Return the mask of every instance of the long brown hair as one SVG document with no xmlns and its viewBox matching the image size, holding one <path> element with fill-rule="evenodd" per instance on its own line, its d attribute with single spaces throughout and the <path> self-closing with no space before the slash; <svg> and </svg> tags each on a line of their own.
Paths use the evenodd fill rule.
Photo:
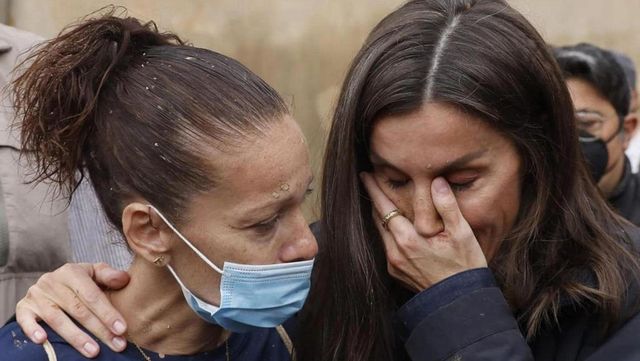
<svg viewBox="0 0 640 361">
<path fill-rule="evenodd" d="M 606 320 L 603 329 L 619 318 L 628 284 L 625 271 L 638 276 L 638 267 L 624 230 L 627 224 L 611 211 L 587 173 L 578 144 L 572 104 L 561 74 L 543 39 L 524 17 L 502 0 L 418 0 L 409 2 L 383 19 L 373 30 L 353 62 L 344 83 L 334 116 L 324 165 L 320 249 L 312 292 L 301 324 L 300 352 L 302 360 L 393 360 L 395 348 L 391 317 L 399 302 L 397 286 L 387 273 L 383 247 L 371 218 L 371 205 L 358 178 L 358 172 L 371 169 L 368 154 L 371 129 L 380 117 L 415 112 L 428 101 L 446 102 L 479 117 L 513 141 L 523 161 L 521 206 L 516 222 L 491 267 L 512 307 L 518 314 L 528 337 L 534 337 L 538 331 L 556 319 L 562 299 L 569 298 L 574 304 L 591 305 Z M 585 275 L 593 277 L 593 282 L 585 282 Z"/>
<path fill-rule="evenodd" d="M 267 124 L 288 112 L 286 105 L 276 91 L 248 69 L 235 60 L 212 51 L 185 45 L 176 34 L 159 32 L 154 22 L 141 23 L 138 19 L 125 16 L 125 9 L 108 7 L 65 29 L 58 36 L 35 49 L 22 65 L 20 74 L 13 84 L 16 112 L 21 130 L 23 148 L 34 166 L 34 181 L 51 181 L 57 184 L 66 196 L 70 196 L 87 171 L 106 214 L 116 228 L 121 229 L 121 213 L 126 201 L 134 197 L 141 197 L 152 203 L 176 223 L 183 221 L 180 216 L 190 196 L 215 186 L 217 180 L 211 174 L 215 162 L 205 156 L 209 147 L 232 142 L 250 133 L 260 132 Z"/>
</svg>

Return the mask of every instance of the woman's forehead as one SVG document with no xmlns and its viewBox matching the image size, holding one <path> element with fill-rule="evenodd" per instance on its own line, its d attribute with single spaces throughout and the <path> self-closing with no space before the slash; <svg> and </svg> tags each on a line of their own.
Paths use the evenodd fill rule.
<svg viewBox="0 0 640 361">
<path fill-rule="evenodd" d="M 226 152 L 217 156 L 214 168 L 217 175 L 218 183 L 215 192 L 237 200 L 243 197 L 279 197 L 281 193 L 289 192 L 307 182 L 311 175 L 311 171 L 307 146 L 302 133 L 293 119 L 286 119 L 275 123 L 268 129 L 263 134 L 249 137 L 235 148 L 232 152 Z"/>
<path fill-rule="evenodd" d="M 450 158 L 461 152 L 465 153 L 476 150 L 488 148 L 502 138 L 501 134 L 479 118 L 459 110 L 453 106 L 441 103 L 431 103 L 412 113 L 404 115 L 387 117 L 379 120 L 374 127 L 371 138 L 371 150 L 373 154 L 385 157 L 406 158 L 414 159 L 418 155 L 422 158 Z"/>
</svg>

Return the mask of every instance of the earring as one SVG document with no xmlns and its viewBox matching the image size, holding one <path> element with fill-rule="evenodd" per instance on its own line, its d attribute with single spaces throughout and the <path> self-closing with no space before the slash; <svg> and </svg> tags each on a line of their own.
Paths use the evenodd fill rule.
<svg viewBox="0 0 640 361">
<path fill-rule="evenodd" d="M 157 256 L 153 262 L 156 266 L 163 266 L 164 264 L 165 257 L 163 256 Z"/>
</svg>

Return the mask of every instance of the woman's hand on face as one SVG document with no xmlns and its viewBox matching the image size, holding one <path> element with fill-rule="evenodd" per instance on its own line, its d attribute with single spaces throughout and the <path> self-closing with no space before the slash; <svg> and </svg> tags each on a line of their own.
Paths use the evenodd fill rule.
<svg viewBox="0 0 640 361">
<path fill-rule="evenodd" d="M 35 343 L 42 344 L 47 338 L 45 330 L 36 322 L 41 319 L 77 350 L 87 357 L 96 357 L 99 352 L 99 347 L 95 340 L 79 328 L 70 318 L 75 319 L 114 351 L 123 351 L 126 347 L 126 342 L 122 336 L 126 330 L 126 324 L 123 317 L 111 304 L 101 288 L 120 289 L 130 281 L 127 272 L 114 269 L 105 264 L 66 264 L 54 271 L 41 276 L 37 283 L 29 288 L 27 295 L 16 306 L 16 319 L 26 335 Z"/>
<path fill-rule="evenodd" d="M 408 219 L 401 215 L 393 217 L 388 223 L 386 230 L 382 223 L 382 217 L 397 208 L 389 198 L 381 190 L 373 176 L 366 173 L 361 173 L 361 179 L 371 198 L 374 206 L 373 217 L 385 245 L 388 271 L 390 275 L 414 291 L 421 291 L 430 287 L 436 283 L 458 273 L 475 268 L 487 267 L 487 261 L 471 228 L 459 210 L 456 199 L 449 185 L 444 178 L 437 178 L 432 182 L 431 191 L 433 203 L 444 224 L 444 230 L 433 237 L 424 237 L 417 232 L 414 226 Z"/>
</svg>

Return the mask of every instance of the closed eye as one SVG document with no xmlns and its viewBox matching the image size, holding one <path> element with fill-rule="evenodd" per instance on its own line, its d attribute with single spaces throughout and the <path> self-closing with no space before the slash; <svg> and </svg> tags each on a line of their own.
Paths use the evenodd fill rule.
<svg viewBox="0 0 640 361">
<path fill-rule="evenodd" d="M 251 227 L 259 233 L 267 233 L 273 229 L 277 224 L 280 218 L 279 214 L 275 215 L 275 216 L 268 220 L 257 223 L 252 226 Z"/>
<path fill-rule="evenodd" d="M 312 193 L 313 195 L 314 189 L 310 187 L 305 191 L 305 196 L 304 194 L 305 199 L 311 195 Z"/>
<path fill-rule="evenodd" d="M 387 179 L 385 182 L 389 187 L 390 188 L 395 190 L 401 188 L 405 186 L 409 183 L 409 180 L 397 180 Z"/>
<path fill-rule="evenodd" d="M 451 189 L 455 192 L 460 192 L 464 191 L 468 189 L 472 186 L 476 179 L 469 179 L 471 180 L 460 182 L 449 182 Z"/>
</svg>

